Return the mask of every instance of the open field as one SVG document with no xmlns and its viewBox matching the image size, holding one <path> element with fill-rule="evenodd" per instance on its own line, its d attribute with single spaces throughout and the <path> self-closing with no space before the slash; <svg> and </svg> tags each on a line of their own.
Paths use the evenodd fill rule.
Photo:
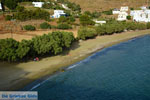
<svg viewBox="0 0 150 100">
<path fill-rule="evenodd" d="M 92 11 L 96 11 L 94 10 L 98 11 L 107 10 L 114 8 L 120 8 L 120 6 L 127 6 L 136 8 L 140 6 L 146 5 L 147 4 L 147 0 L 70 0 L 68 1 L 74 2 L 78 4 L 80 4 L 81 8 L 85 11 L 87 10 Z M 150 2 L 149 3 L 150 5 Z"/>
<path fill-rule="evenodd" d="M 68 66 L 83 59 L 93 53 L 103 48 L 105 48 L 121 42 L 124 41 L 140 36 L 148 34 L 150 34 L 150 30 L 144 30 L 142 31 L 137 31 L 125 32 L 120 34 L 116 34 L 107 36 L 101 36 L 94 38 L 96 39 L 91 39 L 86 41 L 82 41 L 78 43 L 74 43 L 70 50 L 67 50 L 60 55 L 44 58 L 42 59 L 38 62 L 28 61 L 30 62 L 14 63 L 10 63 L 12 64 L 1 62 L 0 65 L 1 70 L 0 73 L 0 79 L 4 81 L 0 81 L 0 90 L 15 90 L 23 87 L 29 83 L 34 81 L 35 80 L 45 76 L 53 74 L 58 71 L 61 71 L 61 68 Z"/>
<path fill-rule="evenodd" d="M 6 33 L 0 34 L 0 39 L 12 38 L 18 41 L 20 41 L 24 39 L 29 40 L 36 36 L 37 36 L 50 33 L 54 31 L 61 31 L 72 32 L 76 38 L 77 34 L 77 29 L 66 30 L 62 30 L 52 29 L 50 30 L 44 30 L 30 31 L 22 31 L 15 33 L 12 34 L 8 32 L 9 33 Z"/>
</svg>

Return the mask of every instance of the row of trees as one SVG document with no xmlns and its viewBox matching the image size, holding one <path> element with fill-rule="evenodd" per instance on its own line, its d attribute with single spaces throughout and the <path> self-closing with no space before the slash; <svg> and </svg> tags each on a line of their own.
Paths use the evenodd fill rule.
<svg viewBox="0 0 150 100">
<path fill-rule="evenodd" d="M 45 34 L 41 36 L 37 36 L 35 37 L 31 40 L 23 40 L 20 42 L 17 41 L 13 39 L 1 39 L 0 42 L 0 60 L 7 61 L 14 61 L 25 60 L 25 59 L 37 56 L 50 55 L 55 55 L 61 53 L 64 49 L 65 48 L 69 48 L 75 39 L 74 38 L 73 33 L 69 32 L 53 32 L 46 35 L 47 34 Z"/>
<path fill-rule="evenodd" d="M 51 28 L 56 29 L 61 29 L 65 30 L 68 29 L 72 29 L 72 26 L 66 23 L 61 23 L 56 26 L 50 25 L 49 23 L 45 22 L 43 23 L 41 23 L 40 26 L 41 29 L 53 29 Z M 36 27 L 32 25 L 27 25 L 23 26 L 23 29 L 29 31 L 35 31 L 36 29 Z"/>
<path fill-rule="evenodd" d="M 17 8 L 17 12 L 12 15 L 13 16 L 8 15 L 6 18 L 8 18 L 8 16 L 11 16 L 9 18 L 20 20 L 23 21 L 34 19 L 42 19 L 49 20 L 50 16 L 49 12 L 45 10 L 43 10 L 39 8 L 38 8 L 34 10 L 27 10 L 23 8 L 25 7 L 18 6 Z"/>
<path fill-rule="evenodd" d="M 78 32 L 78 37 L 77 35 L 78 39 L 79 39 L 86 40 L 84 39 L 92 38 L 98 35 L 111 35 L 115 33 L 120 33 L 126 30 L 141 30 L 150 29 L 150 23 L 144 24 L 144 23 L 128 22 L 120 22 L 113 20 L 108 22 L 107 23 L 107 24 L 96 26 L 98 27 L 91 28 L 87 28 L 83 27 L 85 28 L 80 28 Z"/>
</svg>

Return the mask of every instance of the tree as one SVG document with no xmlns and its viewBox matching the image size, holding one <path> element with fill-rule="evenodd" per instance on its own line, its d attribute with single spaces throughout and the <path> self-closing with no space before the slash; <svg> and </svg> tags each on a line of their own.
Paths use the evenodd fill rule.
<svg viewBox="0 0 150 100">
<path fill-rule="evenodd" d="M 127 17 L 128 20 L 131 20 L 131 16 L 129 14 Z"/>
<path fill-rule="evenodd" d="M 106 29 L 105 25 L 98 25 L 100 26 L 96 27 L 96 31 L 98 35 L 105 35 L 106 33 Z"/>
<path fill-rule="evenodd" d="M 89 11 L 85 11 L 84 14 L 91 16 L 91 12 Z"/>
<path fill-rule="evenodd" d="M 9 9 L 13 10 L 17 7 L 17 3 L 16 0 L 5 0 L 4 6 L 5 4 Z"/>
<path fill-rule="evenodd" d="M 16 8 L 17 12 L 23 12 L 25 10 L 24 6 L 17 6 Z"/>
<path fill-rule="evenodd" d="M 75 22 L 77 20 L 72 16 L 70 16 L 69 19 L 70 22 Z"/>
<path fill-rule="evenodd" d="M 86 39 L 95 37 L 97 34 L 95 29 L 83 27 L 84 28 L 80 28 L 78 31 L 78 36 L 77 34 L 78 39 L 86 40 L 84 39 Z"/>
<path fill-rule="evenodd" d="M 58 24 L 57 28 L 60 29 L 72 29 L 72 26 L 68 24 L 64 23 L 65 24 Z"/>
<path fill-rule="evenodd" d="M 134 10 L 134 8 L 130 8 L 130 10 Z"/>
<path fill-rule="evenodd" d="M 46 22 L 45 22 L 41 24 L 40 23 L 40 28 L 43 29 L 51 29 L 51 25 Z"/>
<path fill-rule="evenodd" d="M 67 17 L 63 16 L 61 16 L 58 21 L 58 23 L 66 23 L 68 21 Z"/>
<path fill-rule="evenodd" d="M 88 15 L 81 15 L 80 18 L 80 24 L 84 26 L 89 25 L 94 25 L 96 23 L 93 21 L 92 20 Z"/>
<path fill-rule="evenodd" d="M 94 11 L 96 12 L 91 13 L 91 17 L 93 18 L 97 18 L 101 16 L 101 13 L 99 12 Z"/>
<path fill-rule="evenodd" d="M 26 40 L 22 40 L 19 44 L 17 50 L 16 48 L 16 53 L 19 59 L 23 59 L 24 57 L 28 55 L 31 48 L 30 45 L 31 47 L 31 42 Z"/>
<path fill-rule="evenodd" d="M 147 25 L 143 23 L 138 23 L 136 24 L 137 28 L 137 29 L 142 30 L 143 30 L 147 29 Z"/>
<path fill-rule="evenodd" d="M 150 22 L 148 22 L 147 25 L 147 29 L 150 29 Z"/>
<path fill-rule="evenodd" d="M 47 54 L 45 53 L 50 53 L 50 52 L 52 49 L 52 44 L 53 46 L 52 39 L 53 39 L 51 35 L 49 34 L 48 36 L 44 34 L 43 36 L 37 36 L 32 39 L 33 47 L 34 50 L 37 54 L 42 55 Z"/>
<path fill-rule="evenodd" d="M 18 44 L 19 44 L 16 40 L 9 38 L 11 39 L 1 39 L 0 42 L 0 60 L 15 61 L 17 61 L 18 57 L 17 56 L 16 49 L 18 48 Z"/>
<path fill-rule="evenodd" d="M 25 30 L 32 31 L 36 30 L 36 28 L 34 26 L 30 25 L 25 25 L 24 28 Z"/>
<path fill-rule="evenodd" d="M 44 2 L 44 3 L 42 7 L 43 8 L 47 9 L 51 9 L 53 6 L 53 5 L 51 1 L 48 2 L 50 3 Z"/>
<path fill-rule="evenodd" d="M 75 39 L 72 32 L 62 32 L 62 46 L 65 47 L 69 48 L 70 47 L 72 43 Z"/>
</svg>

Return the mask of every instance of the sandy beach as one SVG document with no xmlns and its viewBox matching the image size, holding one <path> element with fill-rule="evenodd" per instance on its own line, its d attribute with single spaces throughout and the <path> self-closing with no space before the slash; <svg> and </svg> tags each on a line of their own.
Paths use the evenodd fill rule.
<svg viewBox="0 0 150 100">
<path fill-rule="evenodd" d="M 40 62 L 35 62 L 31 61 L 22 63 L 8 63 L 0 62 L 0 80 L 1 78 L 0 85 L 0 90 L 17 90 L 24 87 L 26 85 L 40 78 L 47 76 L 49 76 L 57 72 L 57 71 L 61 71 L 63 67 L 66 67 L 79 61 L 86 58 L 88 56 L 102 49 L 113 45 L 121 42 L 126 41 L 133 38 L 145 35 L 150 34 L 150 30 L 143 30 L 141 31 L 136 31 L 124 32 L 120 34 L 108 35 L 103 36 L 99 36 L 94 39 L 90 39 L 85 41 L 82 41 L 74 43 L 71 49 L 69 50 L 64 51 L 62 54 L 55 56 L 44 58 L 39 61 Z"/>
</svg>

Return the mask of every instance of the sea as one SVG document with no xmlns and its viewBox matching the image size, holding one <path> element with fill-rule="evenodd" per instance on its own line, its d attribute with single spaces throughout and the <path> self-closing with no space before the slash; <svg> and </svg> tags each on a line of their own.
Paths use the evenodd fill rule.
<svg viewBox="0 0 150 100">
<path fill-rule="evenodd" d="M 75 64 L 68 66 L 64 72 L 61 72 L 47 78 L 46 79 L 34 82 L 27 86 L 24 90 L 34 91 L 38 91 L 38 99 L 41 100 L 150 100 L 150 35 L 146 35 L 146 36 L 139 37 L 110 47 L 104 49 Z"/>
</svg>

